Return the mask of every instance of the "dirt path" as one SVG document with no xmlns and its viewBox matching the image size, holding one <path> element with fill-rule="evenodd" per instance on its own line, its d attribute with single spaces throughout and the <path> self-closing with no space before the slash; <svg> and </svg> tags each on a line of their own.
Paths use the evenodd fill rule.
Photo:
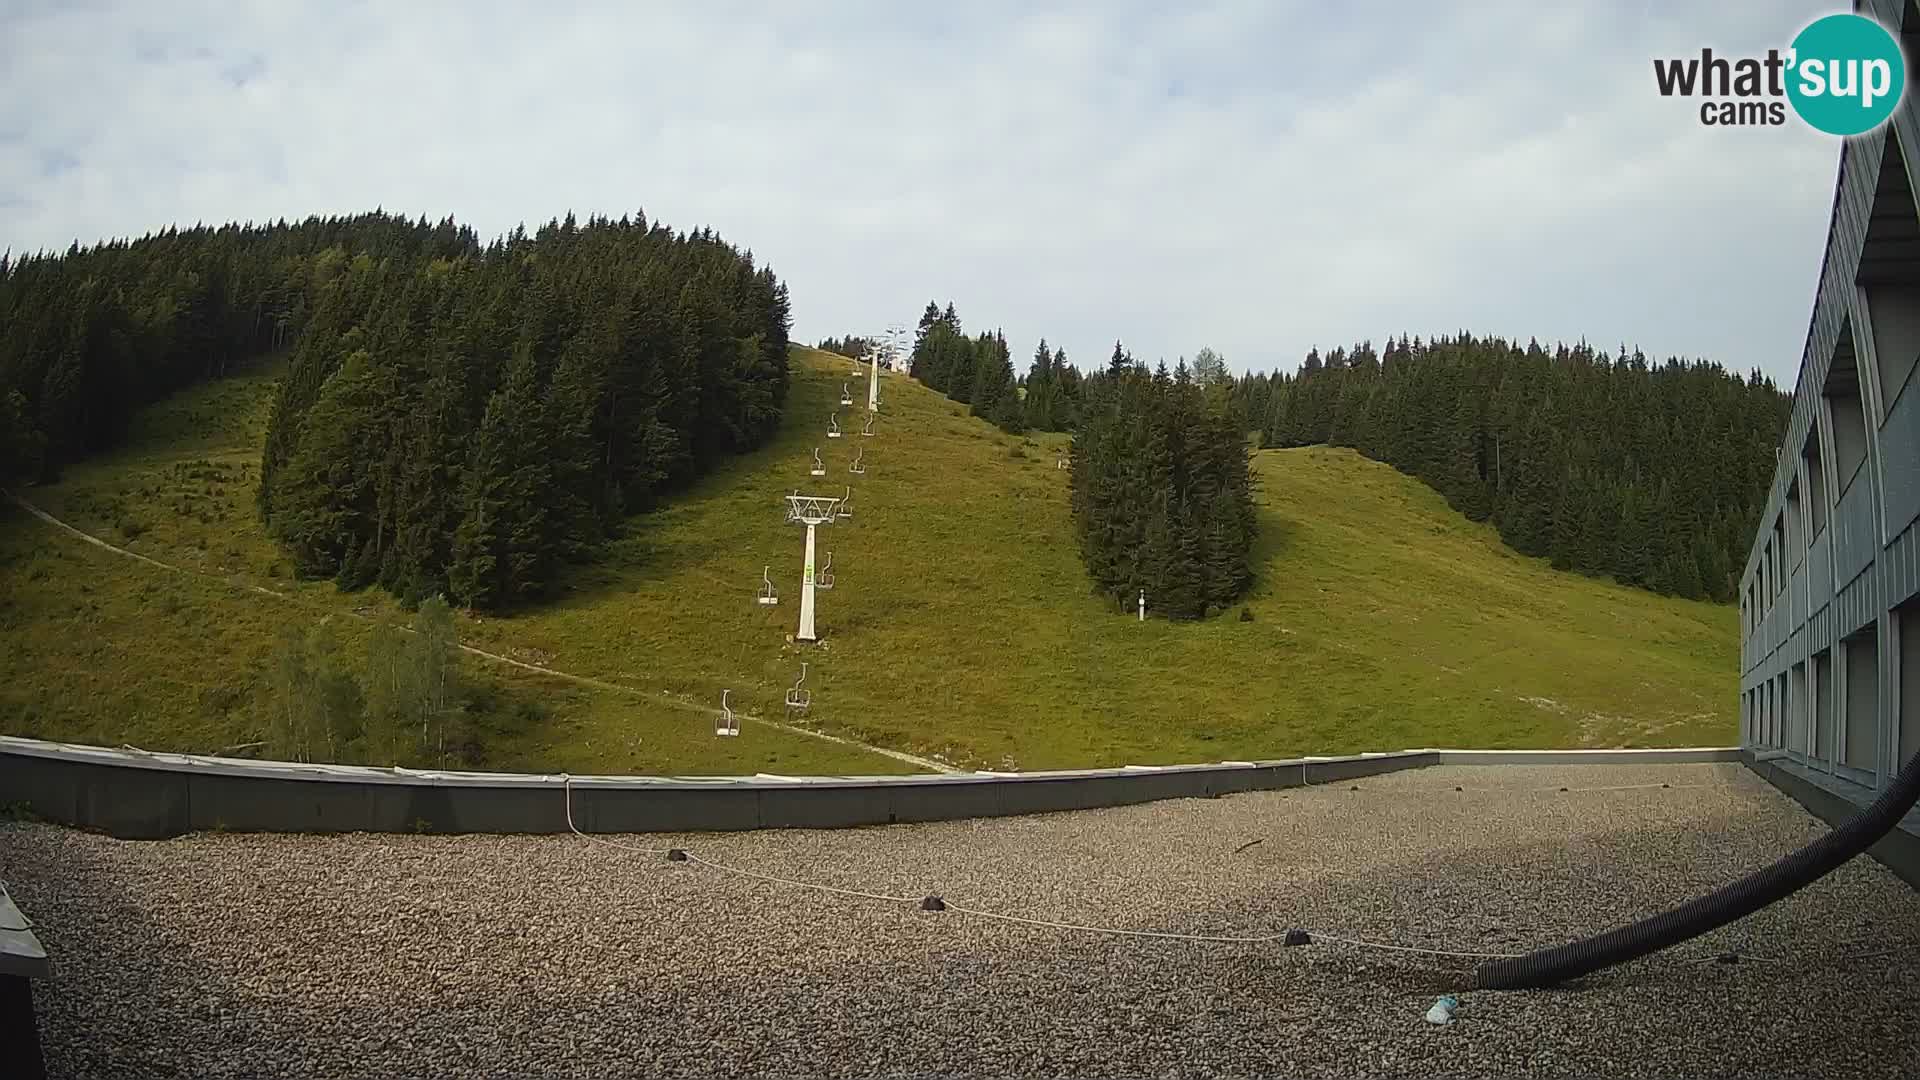
<svg viewBox="0 0 1920 1080">
<path fill-rule="evenodd" d="M 3 492 L 15 504 L 44 523 L 109 552 L 178 574 L 220 580 L 232 586 L 300 606 L 315 607 L 300 597 L 246 582 L 238 577 L 225 577 L 172 564 L 116 546 L 57 518 L 13 492 Z M 711 717 L 718 717 L 721 712 L 668 695 L 626 686 L 529 663 L 462 644 L 459 649 L 476 657 L 587 686 L 623 694 Z M 867 751 L 935 773 L 956 773 L 962 771 L 937 761 L 766 718 L 737 714 L 739 719 L 786 732 Z M 348 610 L 328 610 L 368 622 L 368 617 Z"/>
</svg>

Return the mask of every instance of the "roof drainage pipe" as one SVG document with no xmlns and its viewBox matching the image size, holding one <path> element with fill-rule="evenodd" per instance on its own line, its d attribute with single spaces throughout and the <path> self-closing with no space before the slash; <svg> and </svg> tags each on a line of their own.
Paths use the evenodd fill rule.
<svg viewBox="0 0 1920 1080">
<path fill-rule="evenodd" d="M 1770 865 L 1691 902 L 1631 924 L 1583 940 L 1481 965 L 1475 973 L 1475 986 L 1485 989 L 1522 989 L 1546 987 L 1665 949 L 1744 917 L 1795 892 L 1861 854 L 1895 827 L 1920 798 L 1920 753 L 1910 759 L 1879 798 L 1850 821 Z"/>
</svg>

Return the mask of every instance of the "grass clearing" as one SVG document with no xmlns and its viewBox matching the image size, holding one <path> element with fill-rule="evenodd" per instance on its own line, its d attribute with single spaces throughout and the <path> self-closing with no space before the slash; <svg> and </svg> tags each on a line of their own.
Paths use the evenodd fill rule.
<svg viewBox="0 0 1920 1080">
<path fill-rule="evenodd" d="M 571 570 L 558 599 L 537 611 L 462 621 L 462 641 L 532 663 L 713 707 L 729 687 L 737 710 L 774 716 L 805 659 L 815 704 L 807 722 L 848 738 L 970 766 L 1031 769 L 1281 756 L 1425 746 L 1550 747 L 1725 744 L 1736 736 L 1737 612 L 1728 607 L 1672 600 L 1557 571 L 1507 550 L 1490 528 L 1465 521 L 1425 486 L 1349 451 L 1319 447 L 1257 454 L 1260 531 L 1249 610 L 1199 624 L 1139 623 L 1091 595 L 1073 546 L 1064 474 L 1053 465 L 1065 436 L 1007 437 L 906 378 L 885 377 L 875 438 L 860 437 L 863 408 L 838 409 L 840 383 L 855 381 L 846 358 L 797 347 L 787 423 L 771 446 L 730 462 L 659 512 L 632 519 L 598 562 Z M 0 730 L 202 751 L 255 730 L 244 703 L 213 709 L 252 679 L 281 619 L 398 610 L 379 593 L 342 595 L 328 582 L 295 583 L 254 515 L 259 443 L 276 370 L 269 368 L 194 390 L 146 411 L 125 451 L 72 468 L 59 484 L 25 493 L 41 508 L 115 544 L 235 582 L 291 591 L 300 602 L 289 606 L 204 577 L 161 584 L 162 571 L 79 543 L 20 513 L 0 522 L 0 623 L 13 647 L 0 662 Z M 700 714 L 493 665 L 484 671 L 501 689 L 489 767 L 622 772 L 894 772 L 906 767 L 886 758 L 751 724 L 738 740 L 716 740 Z M 836 589 L 819 594 L 819 646 L 789 643 L 798 611 L 802 528 L 783 522 L 787 492 L 841 493 L 851 487 L 853 518 L 820 529 L 820 552 L 833 551 Z M 782 603 L 769 609 L 753 603 L 763 565 L 770 566 Z M 826 439 L 827 415 L 837 410 L 845 438 Z M 829 475 L 807 475 L 817 445 Z M 847 471 L 862 446 L 866 475 Z"/>
</svg>

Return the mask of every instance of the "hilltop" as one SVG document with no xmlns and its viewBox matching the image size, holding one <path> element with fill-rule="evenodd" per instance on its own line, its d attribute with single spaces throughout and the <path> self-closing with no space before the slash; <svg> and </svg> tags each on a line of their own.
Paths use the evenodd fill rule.
<svg viewBox="0 0 1920 1080">
<path fill-rule="evenodd" d="M 1725 606 L 1671 599 L 1560 571 L 1506 549 L 1491 526 L 1469 522 L 1424 484 L 1350 451 L 1319 446 L 1257 453 L 1255 584 L 1245 611 L 1201 623 L 1137 622 L 1094 596 L 1073 547 L 1065 474 L 1054 467 L 1066 436 L 1009 437 L 910 379 L 886 375 L 874 438 L 859 437 L 863 409 L 839 409 L 844 439 L 823 437 L 844 381 L 865 401 L 846 357 L 795 347 L 786 417 L 767 446 L 724 461 L 657 512 L 632 519 L 595 562 L 563 569 L 559 600 L 526 613 L 461 621 L 462 641 L 495 654 L 601 682 L 588 686 L 469 657 L 465 665 L 488 690 L 483 764 L 498 768 L 679 772 L 889 772 L 910 764 L 754 723 L 736 740 L 714 739 L 705 713 L 730 688 L 735 709 L 775 719 L 804 659 L 815 705 L 799 722 L 848 739 L 972 767 L 1028 769 L 1264 757 L 1423 746 L 1542 747 L 1728 743 L 1735 734 L 1736 613 Z M 258 738 L 248 690 L 279 622 L 397 611 L 385 595 L 289 581 L 291 560 L 268 540 L 253 511 L 263 433 L 278 369 L 266 368 L 192 389 L 142 411 L 123 450 L 71 467 L 60 483 L 24 492 L 37 507 L 104 540 L 208 576 L 179 575 L 93 547 L 17 511 L 0 523 L 0 627 L 18 648 L 0 659 L 0 731 L 207 752 Z M 820 646 L 789 644 L 798 605 L 802 530 L 783 521 L 783 496 L 794 490 L 839 494 L 851 486 L 853 518 L 821 529 L 838 583 L 819 598 Z M 763 566 L 770 566 L 783 600 L 771 609 L 753 603 Z M 816 444 L 830 474 L 807 475 Z M 847 469 L 864 446 L 866 475 Z"/>
</svg>

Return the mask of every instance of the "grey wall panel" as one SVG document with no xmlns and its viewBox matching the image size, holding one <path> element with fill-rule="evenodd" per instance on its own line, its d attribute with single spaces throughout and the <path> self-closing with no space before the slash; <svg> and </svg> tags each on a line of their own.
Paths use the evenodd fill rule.
<svg viewBox="0 0 1920 1080">
<path fill-rule="evenodd" d="M 1832 530 L 1835 534 L 1833 554 L 1836 589 L 1843 589 L 1872 562 L 1881 547 L 1874 517 L 1874 487 L 1871 474 L 1863 470 L 1842 496 L 1836 510 Z"/>
<path fill-rule="evenodd" d="M 1897 400 L 1880 433 L 1886 530 L 1889 535 L 1897 535 L 1920 516 L 1920 390 L 1910 384 Z"/>
<path fill-rule="evenodd" d="M 1833 582 L 1831 562 L 1831 542 L 1832 528 L 1823 530 L 1810 546 L 1807 582 L 1810 612 L 1816 612 L 1831 600 L 1833 589 Z"/>
</svg>

